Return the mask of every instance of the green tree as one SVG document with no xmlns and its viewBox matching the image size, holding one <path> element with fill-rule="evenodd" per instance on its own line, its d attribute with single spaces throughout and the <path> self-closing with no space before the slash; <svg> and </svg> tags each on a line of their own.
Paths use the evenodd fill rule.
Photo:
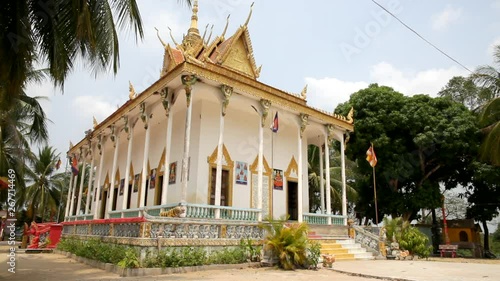
<svg viewBox="0 0 500 281">
<path fill-rule="evenodd" d="M 357 182 L 360 199 L 360 203 L 356 207 L 356 211 L 368 218 L 374 218 L 372 172 L 372 168 L 365 159 L 366 151 L 373 141 L 378 160 L 376 168 L 377 195 L 380 214 L 389 214 L 395 217 L 402 216 L 405 221 L 415 218 L 418 210 L 422 208 L 434 209 L 440 206 L 441 198 L 439 184 L 444 183 L 447 188 L 453 188 L 459 183 L 467 183 L 469 179 L 465 172 L 475 153 L 477 139 L 475 117 L 463 106 L 445 98 L 434 98 L 424 95 L 407 97 L 388 87 L 372 84 L 367 88 L 352 94 L 349 101 L 337 107 L 336 113 L 347 114 L 351 106 L 355 108 L 354 120 L 356 129 L 352 136 L 347 152 L 350 158 L 357 161 L 360 171 L 366 176 Z"/>
<path fill-rule="evenodd" d="M 480 152 L 481 160 L 500 167 L 500 44 L 494 47 L 494 62 L 497 66 L 497 68 L 488 65 L 478 67 L 471 77 L 474 82 L 481 87 L 489 90 L 492 94 L 492 99 L 482 107 L 479 117 L 479 124 L 482 129 L 483 139 Z"/>
<path fill-rule="evenodd" d="M 25 175 L 27 184 L 24 203 L 29 217 L 33 220 L 38 216 L 44 221 L 48 218 L 52 218 L 56 215 L 58 206 L 61 204 L 61 191 L 65 181 L 65 177 L 64 173 L 55 174 L 56 168 L 56 164 L 59 160 L 59 156 L 52 147 L 46 146 L 38 150 L 38 154 L 31 158 L 30 169 L 26 171 Z M 46 216 L 46 210 L 49 210 L 50 214 Z"/>
<path fill-rule="evenodd" d="M 308 145 L 308 170 L 309 192 L 309 211 L 313 213 L 321 209 L 321 198 L 320 183 L 321 179 L 320 166 L 320 147 L 313 145 Z M 341 157 L 340 152 L 334 149 L 330 149 L 330 181 L 331 203 L 331 210 L 334 212 L 341 212 L 342 208 L 342 188 L 341 165 Z M 351 208 L 357 203 L 357 191 L 352 184 L 358 176 L 355 163 L 346 158 L 345 160 L 346 170 L 346 187 L 348 202 Z M 326 168 L 324 167 L 325 170 L 323 176 L 324 181 L 326 184 Z M 328 188 L 324 190 L 327 192 Z"/>
<path fill-rule="evenodd" d="M 446 97 L 464 105 L 471 110 L 475 110 L 493 98 L 493 94 L 490 90 L 486 88 L 478 87 L 474 82 L 472 78 L 468 77 L 459 76 L 455 76 L 449 80 L 447 84 L 438 94 L 441 97 Z"/>
<path fill-rule="evenodd" d="M 54 0 L 46 1 L 5 0 L 0 2 L 0 32 L 4 35 L 0 37 L 0 100 L 1 110 L 7 110 L 15 101 L 25 84 L 28 74 L 35 63 L 47 64 L 50 76 L 56 85 L 62 86 L 66 78 L 73 68 L 75 60 L 79 57 L 83 58 L 84 62 L 95 74 L 103 70 L 112 69 L 116 74 L 119 64 L 119 47 L 117 27 L 124 29 L 132 29 L 137 37 L 143 38 L 142 20 L 135 0 L 118 0 L 98 1 L 94 0 L 78 1 Z"/>
</svg>

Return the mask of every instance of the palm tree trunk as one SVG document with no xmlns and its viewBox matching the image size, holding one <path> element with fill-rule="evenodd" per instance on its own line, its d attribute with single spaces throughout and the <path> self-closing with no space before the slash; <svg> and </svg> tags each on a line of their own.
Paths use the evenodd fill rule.
<svg viewBox="0 0 500 281">
<path fill-rule="evenodd" d="M 44 216 L 45 210 L 44 205 L 45 207 L 44 200 L 45 199 L 44 192 L 44 187 L 42 184 L 41 191 L 42 189 L 41 200 L 41 222 L 43 223 Z"/>
</svg>

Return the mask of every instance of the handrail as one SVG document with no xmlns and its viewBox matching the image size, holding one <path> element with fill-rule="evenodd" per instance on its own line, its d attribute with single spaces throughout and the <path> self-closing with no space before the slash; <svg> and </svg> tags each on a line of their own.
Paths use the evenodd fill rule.
<svg viewBox="0 0 500 281">
<path fill-rule="evenodd" d="M 311 224 L 330 225 L 328 224 L 339 225 L 345 225 L 346 216 L 329 214 L 308 213 L 304 213 L 303 216 L 303 221 L 304 221 Z"/>
<path fill-rule="evenodd" d="M 355 237 L 355 241 L 368 248 L 373 252 L 380 254 L 380 246 L 379 248 L 380 237 L 376 235 L 371 232 L 366 230 L 362 227 L 357 225 L 351 225 L 351 227 L 355 229 L 356 233 Z"/>
</svg>

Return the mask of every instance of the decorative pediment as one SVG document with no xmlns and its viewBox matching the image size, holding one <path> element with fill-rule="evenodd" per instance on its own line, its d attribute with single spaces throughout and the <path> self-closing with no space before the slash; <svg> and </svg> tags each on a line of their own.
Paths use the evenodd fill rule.
<svg viewBox="0 0 500 281">
<path fill-rule="evenodd" d="M 231 169 L 234 165 L 234 161 L 231 158 L 227 149 L 225 145 L 223 145 L 222 164 L 224 166 L 230 167 Z M 207 160 L 209 164 L 217 165 L 217 160 L 218 146 L 216 146 L 216 147 L 211 155 L 212 156 L 209 156 Z"/>
<path fill-rule="evenodd" d="M 285 172 L 285 177 L 288 178 L 293 178 L 297 179 L 298 177 L 298 165 L 294 157 L 293 155 Z"/>
<path fill-rule="evenodd" d="M 267 161 L 265 157 L 263 155 L 263 174 L 270 175 L 272 174 L 272 170 Z M 258 173 L 258 157 L 257 155 L 253 162 L 250 166 L 250 171 L 253 173 Z"/>
<path fill-rule="evenodd" d="M 104 184 L 104 188 L 102 189 L 107 190 L 110 184 L 110 177 L 108 172 L 107 171 L 105 178 Z"/>
<path fill-rule="evenodd" d="M 162 76 L 169 72 L 173 69 L 178 65 L 184 62 L 185 60 L 183 53 L 181 51 L 171 47 L 172 46 L 168 45 L 165 48 L 163 64 L 162 72 Z"/>
</svg>

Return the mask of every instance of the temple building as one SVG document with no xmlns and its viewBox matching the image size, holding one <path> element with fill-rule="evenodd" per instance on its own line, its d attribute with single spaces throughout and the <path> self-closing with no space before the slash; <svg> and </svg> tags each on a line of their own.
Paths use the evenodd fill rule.
<svg viewBox="0 0 500 281">
<path fill-rule="evenodd" d="M 307 85 L 300 94 L 289 93 L 258 81 L 261 68 L 255 61 L 248 27 L 251 11 L 245 23 L 230 36 L 226 36 L 227 24 L 222 34 L 212 40 L 198 30 L 198 1 L 194 1 L 190 27 L 180 44 L 172 37 L 173 45 L 167 44 L 158 36 L 164 47 L 163 67 L 159 79 L 139 94 L 130 83 L 129 100 L 99 124 L 94 118 L 94 128 L 86 133 L 85 138 L 69 148 L 68 155 L 80 165 L 90 165 L 90 176 L 85 174 L 89 169 L 82 169 L 71 177 L 68 200 L 65 212 L 66 221 L 91 220 L 140 217 L 145 213 L 155 215 L 180 205 L 186 208 L 185 217 L 192 218 L 260 221 L 269 216 L 277 217 L 288 216 L 289 220 L 306 221 L 310 223 L 346 225 L 347 211 L 344 164 L 344 147 L 347 134 L 353 130 L 353 110 L 345 117 L 307 106 Z M 333 214 L 330 208 L 330 192 L 325 191 L 325 182 L 330 182 L 330 174 L 326 173 L 321 192 L 323 207 L 321 213 L 309 213 L 308 171 L 307 152 L 308 145 L 331 147 L 333 141 L 340 141 L 343 173 L 342 212 Z M 323 149 L 322 168 L 329 171 L 329 149 Z M 88 187 L 76 177 L 89 177 Z"/>
</svg>

